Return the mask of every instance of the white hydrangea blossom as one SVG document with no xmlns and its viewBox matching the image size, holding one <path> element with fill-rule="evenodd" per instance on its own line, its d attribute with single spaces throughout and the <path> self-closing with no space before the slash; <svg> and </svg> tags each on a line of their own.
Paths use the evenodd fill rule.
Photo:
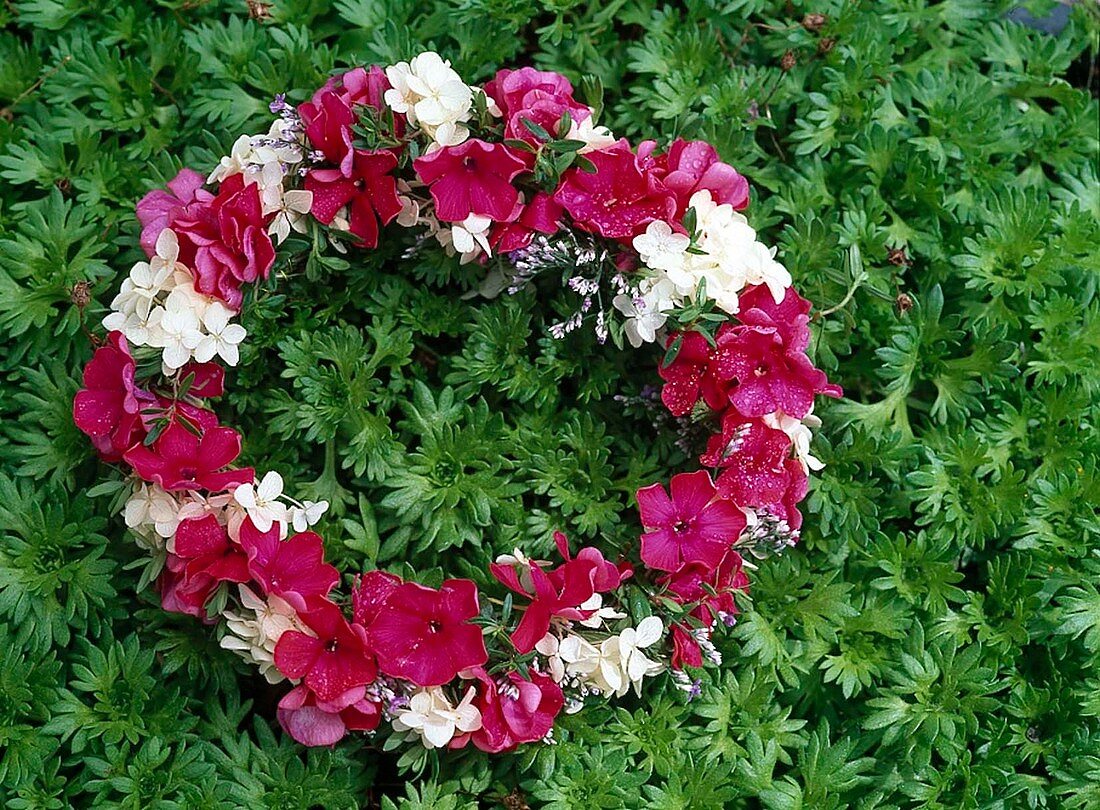
<svg viewBox="0 0 1100 810">
<path fill-rule="evenodd" d="M 394 112 L 406 115 L 410 124 L 417 125 L 433 140 L 436 146 L 455 146 L 465 141 L 470 133 L 464 123 L 469 120 L 473 104 L 473 91 L 452 68 L 449 60 L 444 60 L 438 53 L 428 51 L 420 54 L 408 62 L 400 62 L 385 69 L 386 75 L 392 87 L 384 93 L 384 101 Z"/>
<path fill-rule="evenodd" d="M 227 609 L 222 615 L 226 622 L 227 634 L 219 641 L 222 648 L 233 651 L 245 660 L 257 665 L 261 673 L 270 684 L 278 683 L 286 678 L 274 664 L 274 653 L 276 645 L 284 632 L 294 630 L 312 635 L 312 631 L 301 622 L 294 607 L 273 593 L 264 600 L 245 585 L 238 585 L 241 609 L 238 613 Z"/>
<path fill-rule="evenodd" d="M 471 704 L 477 691 L 470 686 L 459 705 L 453 706 L 440 686 L 428 689 L 420 689 L 411 696 L 408 707 L 398 712 L 393 721 L 393 728 L 399 732 L 413 731 L 419 736 L 423 745 L 428 748 L 443 748 L 459 733 L 468 733 L 481 729 L 482 721 L 480 710 Z"/>
</svg>

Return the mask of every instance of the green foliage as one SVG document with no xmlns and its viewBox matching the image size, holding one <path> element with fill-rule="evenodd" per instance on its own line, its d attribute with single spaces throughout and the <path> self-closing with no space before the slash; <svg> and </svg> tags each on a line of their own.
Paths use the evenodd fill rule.
<svg viewBox="0 0 1100 810">
<path fill-rule="evenodd" d="M 272 2 L 18 0 L 0 6 L 0 707 L 0 802 L 11 808 L 517 808 L 967 808 L 1100 806 L 1100 205 L 1096 99 L 1083 84 L 1096 65 L 1098 18 L 1092 3 L 1077 3 L 1066 31 L 1051 37 L 1006 21 L 1009 2 L 701 0 L 276 0 Z M 814 479 L 802 545 L 761 565 L 737 627 L 718 643 L 727 663 L 692 702 L 672 690 L 563 719 L 556 743 L 490 761 L 474 751 L 427 756 L 417 777 L 362 738 L 307 752 L 277 730 L 274 691 L 221 648 L 206 627 L 162 612 L 140 588 L 139 554 L 94 484 L 114 479 L 70 422 L 70 403 L 97 324 L 137 251 L 133 201 L 184 165 L 207 169 L 241 132 L 266 128 L 266 103 L 277 91 L 300 103 L 335 67 L 407 58 L 426 46 L 441 50 L 472 82 L 485 82 L 498 64 L 562 70 L 604 111 L 601 123 L 632 139 L 707 138 L 753 182 L 752 222 L 779 246 L 800 290 L 817 303 L 813 353 L 848 396 L 822 405 L 818 453 L 829 466 Z M 637 396 L 656 379 L 657 352 L 619 352 L 580 330 L 557 342 L 546 333 L 573 305 L 552 283 L 492 301 L 462 296 L 479 284 L 479 269 L 384 249 L 366 257 L 310 254 L 302 266 L 284 264 L 243 321 L 252 336 L 220 411 L 227 422 L 246 426 L 245 460 L 280 470 L 302 495 L 334 502 L 321 528 L 332 556 L 348 574 L 385 564 L 483 577 L 485 561 L 518 545 L 545 556 L 553 529 L 615 547 L 637 541 L 632 491 L 691 462 Z"/>
</svg>

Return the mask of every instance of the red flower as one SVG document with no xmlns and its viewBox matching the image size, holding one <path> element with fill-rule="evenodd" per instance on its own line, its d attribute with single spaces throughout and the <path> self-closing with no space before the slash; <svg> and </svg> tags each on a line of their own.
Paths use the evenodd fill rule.
<svg viewBox="0 0 1100 810">
<path fill-rule="evenodd" d="M 539 563 L 531 562 L 528 570 L 534 591 L 533 595 L 525 586 L 515 565 L 490 564 L 490 571 L 497 580 L 515 592 L 532 599 L 511 637 L 513 644 L 520 653 L 529 653 L 548 632 L 553 616 L 579 621 L 588 618 L 592 611 L 578 609 L 595 594 L 615 590 L 632 572 L 627 564 L 622 569 L 606 560 L 598 549 L 587 547 L 580 550 L 576 558 L 570 558 L 566 537 L 558 531 L 554 536 L 559 550 L 566 561 L 556 569 L 546 572 Z"/>
<path fill-rule="evenodd" d="M 666 341 L 666 348 L 679 337 L 683 337 L 680 348 L 672 362 L 659 368 L 659 374 L 666 382 L 661 391 L 662 401 L 673 415 L 679 417 L 690 413 L 701 395 L 710 408 L 721 411 L 728 406 L 728 393 L 732 385 L 729 381 L 720 379 L 717 373 L 717 351 L 700 332 L 692 331 L 671 334 Z M 734 328 L 732 324 L 722 324 L 718 332 L 719 339 Z"/>
<path fill-rule="evenodd" d="M 200 200 L 175 209 L 169 214 L 169 224 L 179 238 L 179 261 L 191 269 L 196 290 L 218 298 L 234 310 L 239 309 L 242 300 L 241 285 L 267 277 L 275 257 L 275 251 L 266 229 L 257 184 L 245 184 L 243 174 L 235 174 L 223 181 L 217 196 L 208 201 Z"/>
<path fill-rule="evenodd" d="M 85 367 L 83 374 L 84 388 L 76 394 L 73 404 L 73 419 L 78 428 L 89 436 L 100 455 L 107 462 L 119 461 L 125 452 L 142 440 L 145 434 L 140 414 L 142 400 L 151 399 L 151 395 L 137 388 L 134 381 L 135 364 L 125 339 L 120 332 L 110 332 L 107 345 L 98 349 Z"/>
<path fill-rule="evenodd" d="M 534 143 L 537 139 L 523 123 L 524 119 L 531 121 L 547 130 L 551 134 L 563 139 L 567 132 L 556 133 L 555 128 L 563 113 L 568 111 L 573 121 L 580 122 L 591 116 L 591 110 L 573 99 L 573 87 L 567 78 L 555 72 L 537 70 L 529 66 L 516 70 L 500 70 L 484 89 L 487 95 L 496 100 L 505 117 L 505 137 Z"/>
<path fill-rule="evenodd" d="M 686 666 L 703 667 L 702 651 L 699 643 L 687 627 L 681 623 L 674 623 L 672 627 L 673 653 L 671 663 L 673 669 L 681 670 Z"/>
<path fill-rule="evenodd" d="M 709 472 L 701 471 L 674 475 L 670 482 L 671 498 L 659 482 L 638 490 L 636 494 L 643 525 L 650 530 L 641 537 L 641 559 L 652 569 L 674 572 L 687 563 L 699 563 L 707 567 L 714 567 L 719 563 L 732 543 L 737 540 L 746 524 L 744 513 L 730 501 L 719 498 Z"/>
<path fill-rule="evenodd" d="M 370 624 L 368 629 L 381 671 L 390 676 L 409 680 L 421 686 L 439 686 L 453 679 L 460 671 L 485 664 L 488 657 L 480 628 L 468 621 L 480 614 L 476 584 L 469 580 L 446 580 L 438 591 L 415 583 L 403 583 L 394 589 Z"/>
<path fill-rule="evenodd" d="M 397 159 L 392 152 L 385 150 L 357 150 L 350 156 L 347 176 L 339 169 L 313 169 L 306 176 L 305 189 L 313 193 L 311 214 L 324 224 L 330 224 L 343 206 L 350 205 L 349 218 L 350 231 L 358 238 L 360 247 L 374 247 L 378 244 L 379 218 L 386 225 L 401 212 L 401 204 L 397 194 L 395 177 L 390 172 L 397 166 Z"/>
<path fill-rule="evenodd" d="M 512 180 L 525 169 L 525 163 L 503 144 L 492 144 L 476 139 L 471 139 L 455 147 L 445 147 L 415 160 L 414 165 L 417 174 L 424 183 L 429 184 L 438 220 L 449 222 L 462 222 L 471 214 L 484 215 L 495 221 L 507 221 L 518 199 L 518 192 L 512 185 Z"/>
<path fill-rule="evenodd" d="M 149 192 L 137 203 L 136 214 L 143 227 L 140 238 L 141 247 L 150 258 L 155 254 L 155 243 L 161 232 L 169 226 L 169 221 L 174 211 L 195 203 L 202 205 L 209 204 L 215 196 L 202 188 L 205 183 L 204 177 L 191 169 L 183 168 L 167 185 L 168 190 L 158 189 Z"/>
<path fill-rule="evenodd" d="M 729 400 L 743 416 L 758 417 L 780 410 L 794 418 L 802 418 L 811 410 L 815 393 L 839 397 L 841 393 L 837 386 L 829 384 L 825 374 L 814 367 L 808 357 L 798 348 L 785 346 L 773 319 L 760 310 L 749 310 L 738 317 L 745 325 L 727 332 L 718 345 L 717 370 L 719 377 L 726 380 L 735 379 L 739 382 L 729 393 Z"/>
<path fill-rule="evenodd" d="M 624 139 L 610 148 L 589 153 L 585 156 L 597 169 L 593 174 L 574 167 L 565 173 L 554 197 L 566 210 L 579 228 L 612 239 L 627 239 L 641 233 L 649 223 L 655 220 L 674 221 L 678 205 L 675 195 L 661 184 L 656 173 L 645 169 Z"/>
<path fill-rule="evenodd" d="M 323 538 L 312 532 L 297 533 L 284 541 L 279 539 L 279 526 L 274 524 L 267 533 L 261 533 L 249 519 L 245 519 L 240 528 L 240 542 L 248 557 L 248 568 L 253 578 L 261 584 L 267 593 L 273 593 L 284 599 L 300 612 L 306 610 L 308 598 L 326 597 L 339 580 L 339 573 L 336 568 L 324 562 Z"/>
<path fill-rule="evenodd" d="M 660 580 L 674 600 L 685 605 L 696 605 L 690 614 L 709 627 L 714 623 L 715 618 L 719 617 L 731 620 L 738 610 L 733 594 L 737 591 L 748 589 L 749 581 L 743 570 L 743 561 L 739 554 L 730 549 L 716 568 L 710 568 L 694 563 L 685 566 L 676 572 L 668 574 Z"/>
<path fill-rule="evenodd" d="M 707 142 L 678 139 L 671 144 L 667 153 L 661 161 L 666 172 L 662 178 L 663 184 L 677 195 L 680 213 L 686 210 L 690 197 L 699 190 L 708 190 L 716 203 L 729 204 L 738 211 L 747 207 L 749 199 L 748 181 L 732 167 L 720 161 L 716 149 Z"/>
<path fill-rule="evenodd" d="M 125 452 L 124 458 L 144 480 L 157 483 L 167 490 L 194 490 L 223 491 L 233 486 L 253 481 L 255 471 L 251 468 L 231 470 L 223 469 L 237 458 L 240 452 L 240 435 L 229 427 L 210 427 L 203 430 L 201 439 L 175 419 L 149 447 L 140 444 Z"/>
<path fill-rule="evenodd" d="M 461 748 L 470 740 L 479 749 L 488 753 L 498 753 L 516 748 L 519 744 L 539 741 L 547 735 L 564 705 L 564 696 L 560 687 L 546 674 L 529 668 L 526 678 L 515 671 L 494 679 L 479 667 L 474 676 L 481 682 L 474 704 L 481 712 L 482 726 L 477 731 L 455 738 L 449 747 Z"/>
<path fill-rule="evenodd" d="M 204 517 L 187 519 L 180 522 L 173 539 L 172 550 L 166 561 L 167 580 L 162 585 L 162 605 L 166 610 L 185 613 L 205 618 L 204 607 L 207 600 L 221 582 L 243 583 L 250 580 L 246 556 L 230 539 L 225 527 L 220 524 L 215 516 L 211 514 Z"/>
<path fill-rule="evenodd" d="M 741 506 L 768 506 L 781 501 L 791 482 L 791 471 L 786 463 L 792 442 L 785 432 L 770 427 L 760 420 L 745 418 L 731 408 L 725 415 L 721 434 L 712 437 L 701 460 L 704 465 L 724 468 L 717 480 L 717 488 L 720 495 Z"/>
<path fill-rule="evenodd" d="M 299 684 L 282 698 L 278 704 L 277 717 L 283 728 L 299 743 L 309 746 L 330 746 L 342 739 L 349 730 L 368 731 L 378 727 L 381 717 L 380 705 L 367 699 L 365 686 L 354 687 L 330 701 L 323 701 L 305 685 Z"/>
<path fill-rule="evenodd" d="M 514 209 L 507 222 L 501 222 L 494 225 L 489 240 L 491 247 L 499 253 L 506 253 L 524 248 L 530 245 L 535 233 L 553 234 L 558 231 L 564 210 L 551 196 L 544 192 L 537 192 L 525 206 L 518 200 Z"/>
<path fill-rule="evenodd" d="M 314 637 L 293 629 L 284 632 L 277 643 L 274 656 L 277 668 L 289 678 L 300 679 L 324 702 L 334 701 L 352 689 L 372 682 L 377 675 L 377 667 L 367 644 L 366 633 L 360 626 L 348 623 L 339 607 L 327 599 L 310 599 L 308 610 L 299 612 L 299 618 L 315 633 Z"/>
</svg>

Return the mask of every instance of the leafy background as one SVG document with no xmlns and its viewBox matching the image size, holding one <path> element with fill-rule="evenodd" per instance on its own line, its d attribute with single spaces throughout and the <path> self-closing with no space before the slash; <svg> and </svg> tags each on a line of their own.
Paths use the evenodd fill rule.
<svg viewBox="0 0 1100 810">
<path fill-rule="evenodd" d="M 1096 6 L 1080 3 L 1063 33 L 1048 37 L 1005 20 L 1010 3 L 975 0 L 687 0 L 278 0 L 270 4 L 194 0 L 7 0 L 0 9 L 0 796 L 10 808 L 349 808 L 720 808 L 1100 807 L 1100 439 L 1100 196 L 1097 189 Z M 728 665 L 691 704 L 671 690 L 567 719 L 556 746 L 489 761 L 478 754 L 445 755 L 416 777 L 362 741 L 306 752 L 277 730 L 273 693 L 192 620 L 167 615 L 136 589 L 138 554 L 104 499 L 86 493 L 107 475 L 68 416 L 88 338 L 137 252 L 133 201 L 183 166 L 209 167 L 239 133 L 266 129 L 266 102 L 278 91 L 298 102 L 336 66 L 404 59 L 427 45 L 444 52 L 470 80 L 485 81 L 496 66 L 529 64 L 602 79 L 608 125 L 630 138 L 706 137 L 753 181 L 752 219 L 780 248 L 802 291 L 819 304 L 814 353 L 850 398 L 823 406 L 820 453 L 830 466 L 815 481 L 802 545 L 762 564 L 740 624 L 722 643 Z M 553 290 L 491 302 L 459 299 L 477 273 L 423 256 L 403 260 L 400 244 L 368 257 L 311 254 L 285 265 L 244 319 L 254 339 L 221 410 L 226 421 L 247 427 L 247 458 L 283 472 L 299 491 L 338 503 L 323 527 L 331 553 L 348 572 L 409 561 L 425 579 L 471 571 L 517 543 L 545 552 L 552 527 L 614 546 L 636 538 L 631 491 L 690 462 L 637 398 L 658 358 L 600 349 L 587 334 L 552 342 L 544 331 L 570 304 Z"/>
</svg>

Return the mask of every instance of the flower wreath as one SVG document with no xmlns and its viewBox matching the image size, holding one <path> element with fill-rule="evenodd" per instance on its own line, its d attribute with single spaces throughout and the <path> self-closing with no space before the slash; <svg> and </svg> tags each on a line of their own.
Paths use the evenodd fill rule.
<svg viewBox="0 0 1100 810">
<path fill-rule="evenodd" d="M 219 624 L 222 646 L 255 663 L 269 682 L 290 681 L 277 714 L 287 732 L 305 745 L 333 745 L 349 731 L 375 731 L 385 719 L 391 729 L 387 749 L 415 739 L 430 748 L 474 746 L 492 753 L 551 738 L 555 718 L 592 700 L 620 696 L 666 670 L 676 688 L 698 693 L 691 669 L 721 662 L 710 635 L 738 613 L 733 593 L 748 587 L 743 551 L 762 557 L 796 542 L 809 471 L 821 466 L 809 451 L 814 396 L 840 394 L 806 356 L 810 304 L 790 288 L 790 276 L 739 212 L 748 204 L 748 183 L 705 142 L 676 140 L 662 153 L 651 140 L 634 147 L 596 124 L 596 111 L 576 100 L 570 82 L 559 74 L 526 68 L 500 71 L 483 89 L 469 86 L 434 52 L 395 65 L 352 70 L 330 81 L 296 109 L 279 96 L 270 106 L 277 117 L 266 135 L 240 137 L 208 178 L 187 169 L 137 203 L 145 260 L 134 265 L 103 323 L 110 333 L 86 367 L 73 416 L 105 461 L 129 464 L 135 476 L 124 507 L 125 522 L 153 558 L 141 585 L 155 578 L 163 607 Z M 339 249 L 376 247 L 382 225 L 416 229 L 421 241 L 487 266 L 483 293 L 516 292 L 547 268 L 569 268 L 567 284 L 580 300 L 576 315 L 550 328 L 555 338 L 591 323 L 600 342 L 663 343 L 661 400 L 674 417 L 708 414 L 719 427 L 700 460 L 709 470 L 682 473 L 637 490 L 642 532 L 636 559 L 610 561 L 594 546 L 571 553 L 565 535 L 555 534 L 560 563 L 529 559 L 518 549 L 489 567 L 506 592 L 504 600 L 481 600 L 474 581 L 450 578 L 435 589 L 378 569 L 353 577 L 348 598 L 334 593 L 342 574 L 325 561 L 321 537 L 310 531 L 328 505 L 286 497 L 279 474 L 235 466 L 242 438 L 204 405 L 224 392 L 224 364 L 235 366 L 246 329 L 231 321 L 247 301 L 249 287 L 268 278 L 280 243 L 292 232 L 315 230 Z M 626 606 L 622 585 L 630 577 L 647 597 Z"/>
</svg>

